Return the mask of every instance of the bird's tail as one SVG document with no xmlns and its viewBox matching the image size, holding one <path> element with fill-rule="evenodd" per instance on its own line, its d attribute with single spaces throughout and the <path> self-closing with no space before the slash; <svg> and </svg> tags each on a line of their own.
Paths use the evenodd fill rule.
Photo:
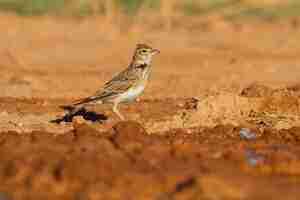
<svg viewBox="0 0 300 200">
<path fill-rule="evenodd" d="M 72 104 L 73 108 L 75 106 L 85 105 L 86 104 L 91 104 L 96 101 L 97 101 L 99 102 L 102 97 L 100 96 L 91 96 L 86 98 L 85 98 L 77 100 L 77 101 Z"/>
<path fill-rule="evenodd" d="M 91 101 L 93 99 L 90 97 L 86 98 L 77 100 L 74 102 L 72 104 L 59 106 L 61 108 L 70 113 L 74 113 L 79 110 L 87 103 Z"/>
<path fill-rule="evenodd" d="M 64 105 L 60 106 L 59 107 L 65 110 L 66 111 L 63 117 L 62 118 L 54 119 L 56 120 L 52 120 L 49 122 L 58 123 L 59 123 L 63 121 L 66 122 L 72 122 L 73 117 L 77 115 L 80 115 L 82 111 L 83 113 L 84 111 L 84 107 L 82 106 L 65 105 Z"/>
<path fill-rule="evenodd" d="M 63 109 L 67 112 L 66 115 L 73 116 L 75 115 L 83 109 L 84 109 L 84 106 L 88 104 L 93 104 L 97 100 L 98 105 L 100 102 L 99 97 L 95 96 L 91 96 L 83 99 L 80 99 L 69 105 L 63 105 L 59 107 Z"/>
</svg>

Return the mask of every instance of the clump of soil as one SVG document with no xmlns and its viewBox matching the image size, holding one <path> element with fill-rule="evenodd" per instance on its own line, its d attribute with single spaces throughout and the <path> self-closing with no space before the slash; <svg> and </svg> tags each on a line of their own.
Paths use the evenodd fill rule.
<svg viewBox="0 0 300 200">
<path fill-rule="evenodd" d="M 300 162 L 299 151 L 298 129 L 293 129 L 283 132 L 279 132 L 272 130 L 265 131 L 256 142 L 249 143 L 240 139 L 238 133 L 240 127 L 228 126 L 219 126 L 215 128 L 200 128 L 187 132 L 183 130 L 176 130 L 165 132 L 163 136 L 149 135 L 140 123 L 132 121 L 119 122 L 108 132 L 100 132 L 86 124 L 77 124 L 74 130 L 62 135 L 55 136 L 51 133 L 36 131 L 23 135 L 13 132 L 2 132 L 0 140 L 1 145 L 0 154 L 1 161 L 0 174 L 1 185 L 0 189 L 4 195 L 8 195 L 15 199 L 42 199 L 112 199 L 116 198 L 135 199 L 154 199 L 177 198 L 181 199 L 194 198 L 206 198 L 211 199 L 216 198 L 233 199 L 256 198 L 258 194 L 264 196 L 272 196 L 283 200 L 292 191 L 296 196 L 294 181 L 287 177 L 281 179 L 281 187 L 286 193 L 282 193 L 277 190 L 277 184 L 265 184 L 269 178 L 278 174 L 285 175 L 298 175 Z M 252 148 L 263 156 L 263 161 L 255 166 L 247 161 L 247 157 L 242 153 L 248 148 Z M 286 145 L 278 144 L 283 141 Z M 253 176 L 253 173 L 261 176 Z M 260 189 L 264 185 L 264 190 Z"/>
</svg>

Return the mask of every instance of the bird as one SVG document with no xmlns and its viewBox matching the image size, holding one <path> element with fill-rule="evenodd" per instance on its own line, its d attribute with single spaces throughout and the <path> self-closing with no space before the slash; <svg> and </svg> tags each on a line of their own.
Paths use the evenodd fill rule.
<svg viewBox="0 0 300 200">
<path fill-rule="evenodd" d="M 142 43 L 137 43 L 133 56 L 130 63 L 127 68 L 122 71 L 116 75 L 112 77 L 112 79 L 104 84 L 101 88 L 94 93 L 94 95 L 81 99 L 67 106 L 63 106 L 64 109 L 68 110 L 67 116 L 72 116 L 87 105 L 94 104 L 112 104 L 112 111 L 118 116 L 121 121 L 125 120 L 125 118 L 120 112 L 118 108 L 120 103 L 128 102 L 132 101 L 136 99 L 141 95 L 145 88 L 147 84 L 151 70 L 151 66 L 154 54 L 155 55 L 161 52 L 160 51 L 146 44 Z"/>
</svg>

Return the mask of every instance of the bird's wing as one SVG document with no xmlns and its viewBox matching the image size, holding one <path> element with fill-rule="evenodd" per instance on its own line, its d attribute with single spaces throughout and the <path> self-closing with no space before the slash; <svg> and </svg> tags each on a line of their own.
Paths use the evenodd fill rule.
<svg viewBox="0 0 300 200">
<path fill-rule="evenodd" d="M 137 73 L 135 71 L 126 69 L 111 79 L 111 80 L 104 84 L 104 85 L 103 89 L 96 92 L 96 94 L 100 94 L 104 92 L 110 92 L 118 94 L 122 93 L 126 91 L 136 84 L 139 79 L 139 77 Z"/>
<path fill-rule="evenodd" d="M 134 86 L 139 79 L 139 78 L 138 74 L 133 71 L 127 69 L 123 71 L 106 83 L 105 82 L 104 87 L 99 90 L 92 96 L 82 99 L 75 103 L 74 104 L 74 105 L 78 105 L 107 98 L 115 96 L 127 91 L 129 89 Z"/>
</svg>

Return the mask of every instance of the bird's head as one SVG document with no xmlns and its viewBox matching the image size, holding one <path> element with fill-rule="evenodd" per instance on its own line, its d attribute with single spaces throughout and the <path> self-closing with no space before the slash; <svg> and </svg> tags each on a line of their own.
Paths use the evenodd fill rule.
<svg viewBox="0 0 300 200">
<path fill-rule="evenodd" d="M 152 57 L 156 54 L 160 52 L 158 49 L 155 49 L 145 44 L 137 44 L 134 54 L 133 59 L 133 63 L 131 63 L 135 66 L 144 65 L 150 65 L 152 60 Z"/>
</svg>

